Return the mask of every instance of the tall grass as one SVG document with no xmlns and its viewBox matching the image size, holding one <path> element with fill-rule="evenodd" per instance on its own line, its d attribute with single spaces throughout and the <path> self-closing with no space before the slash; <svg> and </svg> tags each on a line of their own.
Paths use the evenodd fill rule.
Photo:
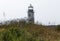
<svg viewBox="0 0 60 41">
<path fill-rule="evenodd" d="M 21 30 L 17 28 L 8 28 L 10 29 L 6 29 L 0 32 L 0 41 L 43 41 L 39 38 L 41 37 L 35 36 L 37 37 L 33 37 L 33 35 L 24 29 L 21 29 Z"/>
<path fill-rule="evenodd" d="M 23 21 L 15 22 L 11 21 L 10 24 L 6 25 L 6 24 L 4 25 L 0 25 L 0 41 L 56 41 L 60 40 L 60 33 L 56 32 L 54 29 L 48 28 L 46 27 L 48 26 L 38 25 L 31 23 L 26 23 L 25 21 L 21 22 Z M 59 27 L 60 29 L 60 26 L 57 26 L 60 31 Z"/>
</svg>

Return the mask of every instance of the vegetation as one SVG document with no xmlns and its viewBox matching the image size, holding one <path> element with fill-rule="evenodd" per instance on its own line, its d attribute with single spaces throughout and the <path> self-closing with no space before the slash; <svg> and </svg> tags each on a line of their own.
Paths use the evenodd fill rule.
<svg viewBox="0 0 60 41">
<path fill-rule="evenodd" d="M 0 25 L 0 41 L 60 41 L 60 32 L 59 32 L 54 28 L 55 29 L 51 28 L 47 28 L 50 26 L 44 26 L 31 23 L 27 23 L 24 21 L 25 22 L 19 21 L 21 22 L 16 22 L 10 21 L 12 22 L 8 25 L 4 24 L 6 25 Z M 60 26 L 57 26 L 58 30 Z"/>
<path fill-rule="evenodd" d="M 60 25 L 58 25 L 57 28 L 58 31 L 60 31 Z"/>
<path fill-rule="evenodd" d="M 32 34 L 25 29 L 19 29 L 15 27 L 16 28 L 11 27 L 13 28 L 5 29 L 3 31 L 3 28 L 0 32 L 0 41 L 43 41 L 40 39 L 41 38 L 36 35 L 33 36 Z"/>
</svg>

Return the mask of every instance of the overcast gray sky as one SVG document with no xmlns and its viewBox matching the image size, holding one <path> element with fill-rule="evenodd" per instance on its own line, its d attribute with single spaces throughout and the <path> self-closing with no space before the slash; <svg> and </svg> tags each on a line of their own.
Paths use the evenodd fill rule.
<svg viewBox="0 0 60 41">
<path fill-rule="evenodd" d="M 18 18 L 22 18 L 27 17 L 28 5 L 29 7 L 30 3 L 33 5 L 35 13 L 35 21 L 39 21 L 40 23 L 47 24 L 50 22 L 52 24 L 56 23 L 54 24 L 60 24 L 60 0 L 0 0 L 0 21 L 4 20 L 3 13 L 4 11 L 5 13 L 6 18 L 5 16 L 6 21 L 8 19 Z"/>
</svg>

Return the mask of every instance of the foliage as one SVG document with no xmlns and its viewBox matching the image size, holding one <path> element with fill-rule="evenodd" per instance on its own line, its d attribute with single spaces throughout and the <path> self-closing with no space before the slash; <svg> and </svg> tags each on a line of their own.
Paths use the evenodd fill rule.
<svg viewBox="0 0 60 41">
<path fill-rule="evenodd" d="M 15 22 L 17 21 L 11 21 L 10 24 L 6 25 L 7 24 L 3 25 L 0 25 L 0 41 L 55 41 L 60 40 L 60 32 L 59 34 L 56 30 L 49 28 L 49 25 L 47 28 L 47 26 L 32 24 L 34 23 L 27 23 L 24 21 Z M 58 25 L 57 28 L 57 30 L 60 30 L 60 25 Z M 51 25 L 51 27 L 52 27 L 52 26 Z"/>
<path fill-rule="evenodd" d="M 31 33 L 28 32 L 24 29 L 21 30 L 17 28 L 11 28 L 7 29 L 3 31 L 0 32 L 0 41 L 40 41 L 40 39 L 36 37 L 34 38 Z"/>
<path fill-rule="evenodd" d="M 60 31 L 60 25 L 58 25 L 57 28 L 58 31 Z"/>
</svg>

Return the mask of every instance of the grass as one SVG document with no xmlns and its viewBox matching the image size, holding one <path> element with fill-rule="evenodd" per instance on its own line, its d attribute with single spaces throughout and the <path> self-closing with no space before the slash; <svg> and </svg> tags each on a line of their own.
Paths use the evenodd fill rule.
<svg viewBox="0 0 60 41">
<path fill-rule="evenodd" d="M 20 22 L 19 24 L 17 23 L 12 23 L 8 25 L 4 24 L 6 25 L 0 25 L 0 41 L 60 41 L 60 31 L 58 31 L 54 28 L 55 29 L 49 28 L 46 26 L 39 25 L 33 24 L 24 23 Z"/>
</svg>

